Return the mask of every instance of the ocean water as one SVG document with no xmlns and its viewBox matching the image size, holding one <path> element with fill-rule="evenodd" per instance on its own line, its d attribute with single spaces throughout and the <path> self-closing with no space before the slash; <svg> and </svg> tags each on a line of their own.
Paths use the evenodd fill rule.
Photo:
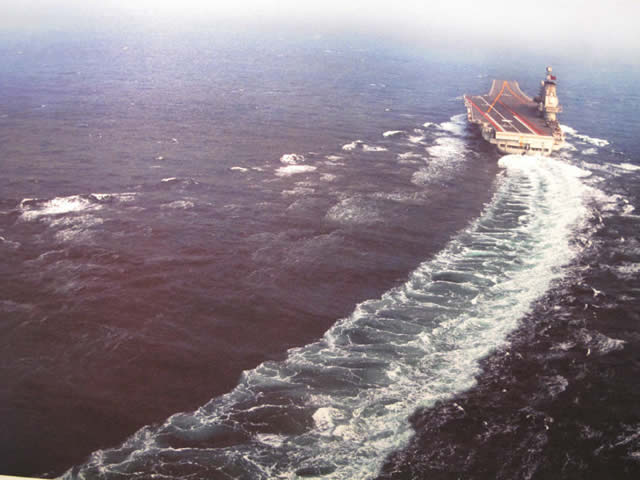
<svg viewBox="0 0 640 480">
<path fill-rule="evenodd" d="M 640 218 L 636 211 L 640 193 L 638 68 L 626 65 L 578 65 L 567 58 L 466 57 L 350 36 L 217 32 L 123 31 L 91 35 L 51 34 L 22 38 L 3 36 L 0 72 L 4 93 L 0 108 L 0 255 L 1 400 L 0 473 L 81 479 L 193 478 L 198 479 L 636 478 L 640 471 L 640 315 Z M 487 91 L 492 77 L 514 78 L 533 95 L 548 61 L 557 73 L 566 146 L 549 158 L 499 155 L 467 121 L 461 94 Z"/>
</svg>

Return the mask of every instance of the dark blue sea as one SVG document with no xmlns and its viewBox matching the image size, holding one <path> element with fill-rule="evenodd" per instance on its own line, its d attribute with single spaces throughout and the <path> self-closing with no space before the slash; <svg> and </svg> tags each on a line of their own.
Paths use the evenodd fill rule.
<svg viewBox="0 0 640 480">
<path fill-rule="evenodd" d="M 0 473 L 76 479 L 640 479 L 640 127 L 640 66 L 617 61 L 587 60 L 584 56 L 448 51 L 353 34 L 318 34 L 300 31 L 121 29 L 81 33 L 46 32 L 0 36 Z M 548 63 L 557 75 L 566 145 L 549 158 L 500 155 L 467 120 L 462 95 L 486 93 L 493 78 L 516 79 L 527 94 L 535 95 Z"/>
</svg>

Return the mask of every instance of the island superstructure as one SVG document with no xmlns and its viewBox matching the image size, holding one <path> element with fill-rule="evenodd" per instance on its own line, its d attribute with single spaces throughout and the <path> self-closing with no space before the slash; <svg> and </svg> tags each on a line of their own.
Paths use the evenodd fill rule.
<svg viewBox="0 0 640 480">
<path fill-rule="evenodd" d="M 557 120 L 557 113 L 562 111 L 557 95 L 557 79 L 552 73 L 552 68 L 547 66 L 547 76 L 541 83 L 539 95 L 533 99 L 523 92 L 516 81 L 508 80 L 494 80 L 488 95 L 463 95 L 469 121 L 480 125 L 483 138 L 496 146 L 500 152 L 514 154 L 549 155 L 563 144 L 564 136 Z"/>
</svg>

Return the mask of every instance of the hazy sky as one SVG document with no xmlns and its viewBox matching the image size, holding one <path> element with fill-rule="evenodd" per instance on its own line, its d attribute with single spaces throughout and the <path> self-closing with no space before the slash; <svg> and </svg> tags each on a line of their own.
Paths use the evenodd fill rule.
<svg viewBox="0 0 640 480">
<path fill-rule="evenodd" d="M 0 30 L 38 30 L 44 28 L 71 29 L 75 27 L 98 28 L 102 22 L 111 22 L 126 18 L 142 22 L 171 22 L 185 26 L 194 21 L 229 24 L 238 21 L 309 29 L 310 33 L 351 30 L 423 45 L 482 46 L 506 45 L 533 47 L 589 54 L 634 55 L 640 58 L 640 0 L 513 0 L 509 1 L 483 0 L 387 0 L 134 0 L 21 0 L 17 2 L 2 2 L 0 9 Z"/>
</svg>

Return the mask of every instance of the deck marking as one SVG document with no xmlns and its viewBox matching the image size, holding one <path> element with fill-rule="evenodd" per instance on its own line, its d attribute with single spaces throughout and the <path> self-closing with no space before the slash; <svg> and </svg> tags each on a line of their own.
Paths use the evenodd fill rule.
<svg viewBox="0 0 640 480">
<path fill-rule="evenodd" d="M 510 82 L 506 82 L 505 80 L 506 86 L 510 92 L 524 103 L 529 103 L 529 101 L 523 96 L 515 92 L 514 91 L 509 84 L 510 84 Z M 515 84 L 514 86 L 518 91 L 519 89 L 519 87 L 515 87 Z"/>
<path fill-rule="evenodd" d="M 520 117 L 520 116 L 507 105 L 502 102 L 500 102 L 501 104 L 511 111 L 515 118 L 526 127 L 533 133 L 540 136 L 548 136 L 546 135 L 545 135 L 528 122 Z"/>
<path fill-rule="evenodd" d="M 497 112 L 502 118 L 504 122 L 508 121 L 512 121 L 506 118 L 497 108 L 493 108 L 493 111 Z M 523 133 L 514 125 L 512 124 L 508 124 L 518 133 Z M 480 96 L 480 97 L 484 102 L 485 104 L 490 105 L 484 97 Z M 501 101 L 500 103 L 504 105 Z M 489 111 L 488 109 L 487 113 L 487 115 Z"/>
<path fill-rule="evenodd" d="M 472 106 L 476 108 L 480 114 L 487 118 L 492 125 L 501 131 L 505 131 L 492 117 L 484 112 L 475 104 L 471 98 L 471 97 L 466 96 L 465 98 L 470 102 Z"/>
</svg>

